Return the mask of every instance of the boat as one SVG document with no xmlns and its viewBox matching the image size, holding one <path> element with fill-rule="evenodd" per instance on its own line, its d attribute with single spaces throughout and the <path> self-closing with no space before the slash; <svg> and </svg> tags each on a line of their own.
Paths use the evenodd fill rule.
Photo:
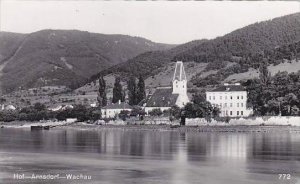
<svg viewBox="0 0 300 184">
<path fill-rule="evenodd" d="M 31 130 L 42 130 L 43 128 L 43 126 L 39 125 L 37 126 L 31 126 Z"/>
</svg>

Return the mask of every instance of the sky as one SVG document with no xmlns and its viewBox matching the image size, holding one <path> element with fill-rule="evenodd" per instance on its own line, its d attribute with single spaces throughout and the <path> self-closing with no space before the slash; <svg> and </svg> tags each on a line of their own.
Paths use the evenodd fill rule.
<svg viewBox="0 0 300 184">
<path fill-rule="evenodd" d="M 45 1 L 31 0 L 0 0 L 0 31 L 16 32 L 21 33 L 29 33 L 45 29 L 74 29 L 98 33 L 111 34 L 123 34 L 143 37 L 156 42 L 175 44 L 179 44 L 198 39 L 211 39 L 228 33 L 234 30 L 256 22 L 262 21 L 289 14 L 300 12 L 300 2 L 294 1 L 256 1 L 252 2 L 238 1 L 178 1 L 144 1 L 140 2 L 128 1 L 95 1 L 81 0 L 73 1 L 69 0 L 59 1 L 49 0 Z"/>
</svg>

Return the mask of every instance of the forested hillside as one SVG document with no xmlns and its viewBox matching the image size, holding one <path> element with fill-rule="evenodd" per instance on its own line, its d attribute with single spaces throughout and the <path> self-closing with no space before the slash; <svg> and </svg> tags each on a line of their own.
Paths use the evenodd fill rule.
<svg viewBox="0 0 300 184">
<path fill-rule="evenodd" d="M 74 30 L 44 30 L 28 34 L 0 33 L 0 64 L 2 60 L 0 83 L 1 88 L 4 93 L 10 92 L 20 87 L 24 88 L 45 86 L 46 85 L 65 85 L 72 88 L 82 85 L 87 79 L 98 72 L 120 63 L 124 62 L 142 53 L 150 51 L 170 49 L 174 45 L 155 43 L 143 38 L 123 35 L 108 35 L 92 33 Z"/>
<path fill-rule="evenodd" d="M 156 75 L 158 71 L 169 63 L 179 60 L 186 62 L 191 62 L 208 63 L 206 70 L 192 78 L 193 85 L 201 86 L 211 84 L 218 84 L 230 74 L 245 72 L 252 68 L 258 68 L 261 62 L 265 61 L 269 64 L 278 64 L 286 59 L 290 60 L 296 57 L 299 52 L 300 28 L 300 13 L 289 15 L 253 24 L 237 30 L 218 38 L 210 40 L 202 40 L 190 42 L 176 47 L 166 51 L 158 52 L 150 52 L 142 54 L 129 60 L 125 63 L 112 67 L 92 77 L 91 80 L 95 79 L 100 75 L 104 75 L 112 73 L 120 73 L 125 76 L 142 74 L 145 77 Z M 218 74 L 213 74 L 203 79 L 202 73 L 211 70 L 219 70 Z M 235 64 L 230 67 L 223 69 L 228 62 Z M 203 80 L 212 80 L 217 82 L 209 82 L 202 83 Z"/>
</svg>

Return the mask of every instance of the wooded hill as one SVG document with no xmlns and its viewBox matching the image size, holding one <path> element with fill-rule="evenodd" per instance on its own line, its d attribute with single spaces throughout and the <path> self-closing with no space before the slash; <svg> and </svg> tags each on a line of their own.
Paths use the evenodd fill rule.
<svg viewBox="0 0 300 184">
<path fill-rule="evenodd" d="M 149 51 L 171 49 L 173 45 L 162 44 L 153 42 L 144 38 L 121 35 L 108 35 L 92 33 L 74 30 L 44 30 L 28 34 L 23 34 L 0 32 L 0 84 L 2 93 L 7 93 L 20 88 L 27 88 L 54 85 L 65 85 L 69 87 L 75 88 L 85 83 L 85 81 L 98 72 L 120 63 L 124 62 L 142 53 Z"/>
<path fill-rule="evenodd" d="M 140 73 L 146 78 L 150 76 L 153 76 L 158 73 L 160 68 L 162 68 L 172 62 L 179 60 L 186 62 L 191 61 L 201 63 L 208 63 L 207 70 L 222 70 L 222 69 L 227 61 L 235 64 L 229 70 L 233 73 L 238 73 L 248 71 L 249 68 L 258 68 L 261 62 L 265 60 L 270 64 L 277 64 L 283 61 L 283 59 L 292 59 L 299 53 L 300 27 L 300 13 L 297 13 L 253 24 L 237 30 L 223 36 L 210 40 L 202 40 L 190 42 L 165 51 L 151 52 L 144 53 L 128 60 L 127 62 L 107 69 L 92 77 L 91 80 L 94 80 L 101 75 L 105 75 L 113 73 L 117 73 L 125 76 L 132 75 L 138 76 Z M 203 85 L 198 82 L 203 79 L 200 74 L 192 78 L 193 85 L 201 86 Z"/>
</svg>

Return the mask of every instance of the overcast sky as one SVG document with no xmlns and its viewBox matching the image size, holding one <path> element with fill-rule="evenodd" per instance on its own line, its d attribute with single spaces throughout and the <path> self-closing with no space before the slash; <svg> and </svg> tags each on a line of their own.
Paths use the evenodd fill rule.
<svg viewBox="0 0 300 184">
<path fill-rule="evenodd" d="M 152 2 L 145 2 L 87 1 L 83 0 L 79 1 L 58 1 L 18 0 L 0 0 L 1 5 L 0 14 L 0 30 L 13 32 L 28 33 L 44 29 L 75 29 L 99 33 L 112 34 L 125 34 L 135 36 L 141 36 L 156 42 L 181 44 L 195 39 L 214 38 L 217 36 L 221 36 L 234 30 L 256 22 L 266 20 L 300 11 L 300 2 L 295 1 L 283 2 L 269 2 L 265 1 L 245 2 L 214 2 L 210 1 L 196 2 L 172 2 L 168 1 Z"/>
</svg>

